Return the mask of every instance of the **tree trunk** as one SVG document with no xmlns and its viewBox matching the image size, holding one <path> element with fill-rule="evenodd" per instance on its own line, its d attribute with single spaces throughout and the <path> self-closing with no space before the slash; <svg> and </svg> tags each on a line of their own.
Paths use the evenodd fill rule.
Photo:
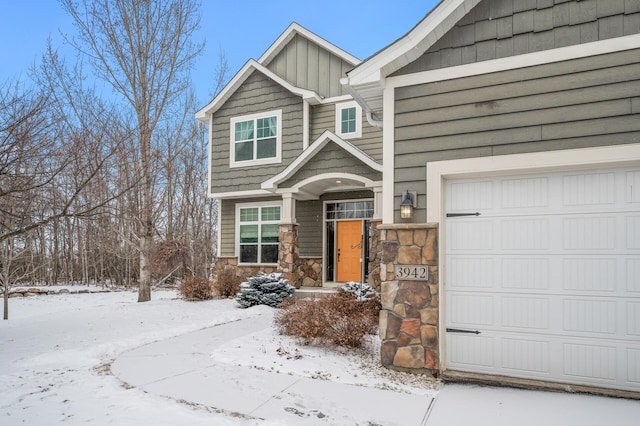
<svg viewBox="0 0 640 426">
<path fill-rule="evenodd" d="M 153 234 L 152 198 L 151 177 L 151 131 L 148 127 L 144 116 L 140 116 L 139 119 L 141 131 L 140 138 L 140 146 L 142 182 L 142 191 L 141 195 L 142 203 L 141 207 L 142 211 L 141 219 L 142 225 L 141 234 L 139 239 L 140 257 L 140 264 L 139 287 L 138 302 L 145 302 L 151 300 L 151 275 L 149 258 Z"/>
<path fill-rule="evenodd" d="M 6 284 L 2 287 L 4 287 L 3 294 L 3 320 L 8 320 L 8 297 L 9 293 L 8 288 L 9 288 L 8 284 Z"/>
</svg>

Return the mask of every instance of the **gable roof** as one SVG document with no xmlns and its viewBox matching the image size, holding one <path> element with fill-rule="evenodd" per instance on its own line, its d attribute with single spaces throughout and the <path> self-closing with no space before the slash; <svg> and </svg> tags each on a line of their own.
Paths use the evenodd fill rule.
<svg viewBox="0 0 640 426">
<path fill-rule="evenodd" d="M 246 80 L 254 71 L 260 72 L 294 94 L 300 95 L 303 99 L 307 100 L 312 104 L 320 103 L 322 99 L 320 95 L 311 90 L 298 87 L 290 83 L 267 68 L 269 64 L 287 45 L 296 35 L 300 35 L 354 66 L 362 61 L 294 22 L 289 26 L 263 54 L 257 61 L 250 59 L 236 74 L 221 92 L 217 94 L 211 102 L 196 112 L 196 117 L 199 121 L 206 122 L 208 117 L 220 108 Z"/>
<path fill-rule="evenodd" d="M 385 78 L 401 68 L 419 58 L 423 54 L 451 29 L 482 0 L 443 0 L 412 29 L 405 35 L 358 65 L 352 70 L 341 81 L 347 90 L 363 107 L 366 112 L 382 117 L 382 94 Z"/>
<path fill-rule="evenodd" d="M 207 122 L 208 117 L 220 108 L 235 92 L 247 79 L 252 73 L 256 71 L 261 73 L 289 91 L 300 96 L 312 104 L 317 104 L 322 101 L 321 97 L 313 91 L 297 87 L 293 85 L 254 60 L 250 59 L 223 89 L 210 103 L 196 112 L 196 118 L 203 122 Z"/>
<path fill-rule="evenodd" d="M 300 35 L 349 63 L 355 66 L 361 62 L 359 59 L 303 27 L 294 21 L 272 44 L 263 54 L 258 60 L 259 63 L 266 66 L 282 51 L 296 34 Z"/>
<path fill-rule="evenodd" d="M 378 163 L 358 148 L 352 144 L 339 137 L 334 133 L 326 129 L 308 148 L 280 173 L 262 183 L 261 188 L 267 190 L 276 190 L 279 184 L 285 181 L 291 177 L 306 164 L 330 142 L 334 143 L 377 172 L 382 172 L 383 168 L 381 164 Z"/>
</svg>

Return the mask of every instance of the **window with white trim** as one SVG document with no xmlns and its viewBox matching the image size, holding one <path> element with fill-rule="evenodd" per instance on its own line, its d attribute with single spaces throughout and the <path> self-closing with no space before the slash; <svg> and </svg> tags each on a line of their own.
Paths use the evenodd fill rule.
<svg viewBox="0 0 640 426">
<path fill-rule="evenodd" d="M 281 205 L 263 205 L 261 206 L 238 206 L 237 214 L 238 222 L 238 249 L 239 263 L 244 264 L 276 264 L 278 261 L 279 227 L 281 215 Z"/>
<path fill-rule="evenodd" d="M 362 136 L 362 111 L 360 105 L 354 101 L 336 104 L 336 134 L 341 137 L 346 138 L 358 138 Z"/>
<path fill-rule="evenodd" d="M 230 119 L 230 142 L 231 146 L 230 159 L 230 167 L 241 167 L 255 165 L 278 163 L 281 159 L 282 110 L 268 112 L 237 117 Z"/>
</svg>

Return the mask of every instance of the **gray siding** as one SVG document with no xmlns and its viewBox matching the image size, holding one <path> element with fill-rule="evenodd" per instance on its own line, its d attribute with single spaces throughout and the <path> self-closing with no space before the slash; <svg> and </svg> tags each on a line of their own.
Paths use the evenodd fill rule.
<svg viewBox="0 0 640 426">
<path fill-rule="evenodd" d="M 397 71 L 395 75 L 405 74 L 488 60 L 573 45 L 640 33 L 640 0 L 584 0 L 578 1 L 554 0 L 484 0 L 474 8 L 420 58 L 402 69 Z"/>
<path fill-rule="evenodd" d="M 311 159 L 299 170 L 287 180 L 279 185 L 280 188 L 288 188 L 293 186 L 299 182 L 311 177 L 324 173 L 335 172 L 347 172 L 368 178 L 375 181 L 382 180 L 382 174 L 372 169 L 334 143 L 330 142 Z"/>
<path fill-rule="evenodd" d="M 349 139 L 350 143 L 357 147 L 379 163 L 382 163 L 382 129 L 371 126 L 366 119 L 364 111 L 361 118 L 362 120 L 362 137 L 358 138 Z M 315 141 L 326 129 L 336 133 L 336 111 L 335 113 L 336 104 L 326 104 L 311 106 L 310 135 L 310 142 Z"/>
<path fill-rule="evenodd" d="M 419 190 L 417 221 L 424 221 L 426 163 L 430 161 L 576 148 L 640 142 L 640 49 L 581 59 L 447 81 L 400 88 L 395 91 L 395 205 L 399 204 L 400 193 L 408 188 Z"/>
<path fill-rule="evenodd" d="M 347 71 L 351 70 L 354 66 L 338 57 L 307 39 L 297 34 L 287 45 L 270 63 L 266 64 L 267 68 L 296 86 L 314 91 L 325 98 L 340 96 L 346 94 L 339 80 L 346 75 Z"/>
<path fill-rule="evenodd" d="M 305 257 L 322 257 L 323 225 L 323 202 L 320 200 L 312 200 L 308 201 L 300 201 L 296 202 L 296 219 L 299 225 L 298 229 L 299 255 Z"/>
<path fill-rule="evenodd" d="M 212 131 L 211 191 L 214 193 L 260 189 L 260 183 L 281 171 L 302 152 L 302 122 L 303 112 L 302 99 L 298 96 L 291 93 L 258 72 L 254 72 L 226 103 L 223 107 L 214 114 Z M 233 168 L 229 168 L 230 144 L 230 121 L 232 117 L 275 110 L 282 109 L 282 162 L 278 164 Z"/>
<path fill-rule="evenodd" d="M 259 203 L 259 201 L 266 201 L 281 200 L 281 197 L 270 197 L 266 198 L 255 198 L 250 200 L 246 199 L 239 200 L 231 199 L 223 199 L 219 200 L 220 205 L 219 205 L 221 217 L 220 242 L 220 257 L 230 257 L 235 255 L 235 243 L 236 239 L 235 230 L 235 211 L 237 203 L 245 203 L 249 201 Z"/>
</svg>

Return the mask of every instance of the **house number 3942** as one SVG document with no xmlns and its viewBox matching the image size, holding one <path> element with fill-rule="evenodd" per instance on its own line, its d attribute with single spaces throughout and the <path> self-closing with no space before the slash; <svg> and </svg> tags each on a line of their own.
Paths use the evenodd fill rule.
<svg viewBox="0 0 640 426">
<path fill-rule="evenodd" d="M 411 280 L 428 281 L 428 267 L 424 265 L 395 265 L 395 275 L 396 279 Z"/>
</svg>

